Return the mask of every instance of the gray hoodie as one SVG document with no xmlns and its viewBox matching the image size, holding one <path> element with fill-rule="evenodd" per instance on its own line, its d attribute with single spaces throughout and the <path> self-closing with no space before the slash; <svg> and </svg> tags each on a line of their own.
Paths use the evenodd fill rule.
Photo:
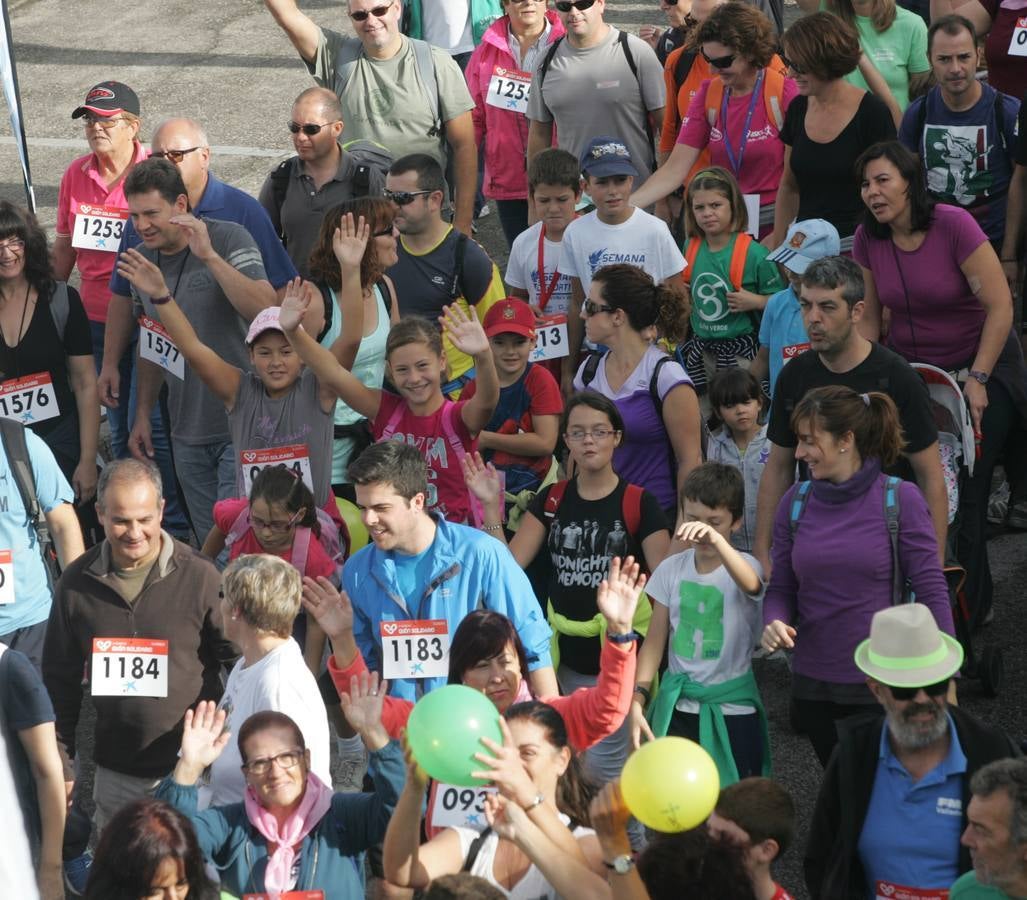
<svg viewBox="0 0 1027 900">
<path fill-rule="evenodd" d="M 745 492 L 743 522 L 740 529 L 732 535 L 732 544 L 738 550 L 751 553 L 756 531 L 756 507 L 759 482 L 770 451 L 770 443 L 767 437 L 767 426 L 763 425 L 748 446 L 743 458 L 726 427 L 722 427 L 710 437 L 707 450 L 707 459 L 733 466 L 742 472 Z"/>
</svg>

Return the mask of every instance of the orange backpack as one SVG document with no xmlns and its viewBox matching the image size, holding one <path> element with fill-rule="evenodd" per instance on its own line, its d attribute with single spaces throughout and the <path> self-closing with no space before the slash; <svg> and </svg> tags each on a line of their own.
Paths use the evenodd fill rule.
<svg viewBox="0 0 1027 900">
<path fill-rule="evenodd" d="M 748 251 L 753 241 L 752 235 L 745 233 L 740 233 L 736 236 L 731 255 L 729 267 L 729 277 L 733 290 L 741 290 L 743 277 Z M 685 248 L 685 259 L 687 264 L 682 276 L 686 285 L 690 283 L 691 273 L 703 238 L 690 238 Z"/>
<path fill-rule="evenodd" d="M 768 121 L 774 123 L 779 132 L 783 126 L 784 122 L 783 96 L 785 81 L 785 66 L 779 56 L 775 55 L 768 66 L 763 71 L 762 90 Z M 722 107 L 724 87 L 723 82 L 718 76 L 710 79 L 705 100 L 705 105 L 707 120 L 711 127 L 715 126 Z"/>
</svg>

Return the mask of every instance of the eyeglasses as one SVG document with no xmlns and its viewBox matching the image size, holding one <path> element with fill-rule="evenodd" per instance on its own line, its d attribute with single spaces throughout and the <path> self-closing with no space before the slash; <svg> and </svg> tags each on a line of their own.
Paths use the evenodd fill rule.
<svg viewBox="0 0 1027 900">
<path fill-rule="evenodd" d="M 125 118 L 120 116 L 106 117 L 98 117 L 87 114 L 82 117 L 84 127 L 98 126 L 105 131 L 113 129 L 120 122 L 125 121 Z"/>
<path fill-rule="evenodd" d="M 389 4 L 374 7 L 368 11 L 358 11 L 349 13 L 350 17 L 357 22 L 361 22 L 365 21 L 372 15 L 379 19 L 384 17 L 393 4 L 391 1 Z"/>
<path fill-rule="evenodd" d="M 889 686 L 889 689 L 894 699 L 901 701 L 908 701 L 914 699 L 921 689 L 930 697 L 938 697 L 947 693 L 949 683 L 949 679 L 945 679 L 929 685 L 914 687 L 901 687 Z"/>
<path fill-rule="evenodd" d="M 600 313 L 611 313 L 617 310 L 616 308 L 605 305 L 601 305 L 588 300 L 585 300 L 582 306 L 582 310 L 586 317 L 590 317 Z"/>
<path fill-rule="evenodd" d="M 389 224 L 389 225 L 376 232 L 372 233 L 372 237 L 392 236 L 394 231 L 395 226 L 393 224 Z"/>
<path fill-rule="evenodd" d="M 593 6 L 596 0 L 557 0 L 555 6 L 559 12 L 568 13 L 574 8 L 580 11 L 585 11 Z"/>
<path fill-rule="evenodd" d="M 314 136 L 320 133 L 323 128 L 330 126 L 341 120 L 333 120 L 335 121 L 322 124 L 308 123 L 299 124 L 291 120 L 288 124 L 288 130 L 293 134 L 297 134 L 301 132 L 307 136 Z"/>
<path fill-rule="evenodd" d="M 807 74 L 807 70 L 799 66 L 793 61 L 781 54 L 779 54 L 785 66 L 797 75 L 803 75 Z"/>
<path fill-rule="evenodd" d="M 566 433 L 564 438 L 573 443 L 579 443 L 585 440 L 586 437 L 590 437 L 596 442 L 600 442 L 612 437 L 618 430 L 606 428 L 595 428 L 590 430 L 575 429 Z"/>
<path fill-rule="evenodd" d="M 181 162 L 187 154 L 203 148 L 198 146 L 192 148 L 172 150 L 154 151 L 150 154 L 152 158 L 165 158 L 176 165 Z"/>
<path fill-rule="evenodd" d="M 383 193 L 384 198 L 394 203 L 399 206 L 405 206 L 410 204 L 416 196 L 433 194 L 432 190 L 405 191 L 393 191 L 386 189 Z"/>
<path fill-rule="evenodd" d="M 251 526 L 255 530 L 268 530 L 279 535 L 288 532 L 297 521 L 305 510 L 301 508 L 286 523 L 266 521 L 258 517 L 251 514 L 250 519 Z"/>
<path fill-rule="evenodd" d="M 708 56 L 704 49 L 701 49 L 701 54 L 706 61 L 711 67 L 722 70 L 730 67 L 737 57 L 737 53 L 715 58 Z"/>
<path fill-rule="evenodd" d="M 16 238 L 14 238 L 0 243 L 0 253 L 9 252 L 16 254 L 24 250 L 25 244 L 24 240 Z"/>
<path fill-rule="evenodd" d="M 282 770 L 289 770 L 295 767 L 303 757 L 303 751 L 294 749 L 280 753 L 270 757 L 256 759 L 243 764 L 241 768 L 252 775 L 260 777 L 267 775 L 271 771 L 272 764 L 276 763 Z"/>
</svg>

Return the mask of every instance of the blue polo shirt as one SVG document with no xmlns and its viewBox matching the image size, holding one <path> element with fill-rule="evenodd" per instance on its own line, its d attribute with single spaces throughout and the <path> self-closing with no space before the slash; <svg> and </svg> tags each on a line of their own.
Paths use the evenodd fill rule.
<svg viewBox="0 0 1027 900">
<path fill-rule="evenodd" d="M 213 174 L 208 173 L 208 181 L 200 201 L 192 211 L 198 218 L 207 218 L 237 223 L 247 230 L 260 250 L 268 280 L 276 291 L 298 275 L 265 210 L 254 197 L 217 179 Z M 118 253 L 139 245 L 141 241 L 130 218 L 125 225 Z M 114 268 L 110 283 L 111 293 L 131 297 L 131 286 Z"/>
<path fill-rule="evenodd" d="M 770 297 L 762 316 L 759 334 L 759 343 L 768 347 L 769 353 L 769 371 L 770 395 L 772 398 L 777 378 L 784 365 L 799 352 L 808 349 L 808 337 L 803 323 L 799 301 L 791 285 L 784 290 L 776 293 Z"/>
<path fill-rule="evenodd" d="M 858 845 L 859 856 L 867 877 L 869 899 L 890 895 L 887 891 L 877 892 L 878 882 L 923 890 L 949 888 L 959 875 L 958 864 L 963 811 L 963 784 L 967 763 L 952 718 L 947 714 L 951 747 L 939 765 L 916 782 L 891 751 L 887 725 L 882 728 L 878 763 L 869 806 Z"/>
</svg>

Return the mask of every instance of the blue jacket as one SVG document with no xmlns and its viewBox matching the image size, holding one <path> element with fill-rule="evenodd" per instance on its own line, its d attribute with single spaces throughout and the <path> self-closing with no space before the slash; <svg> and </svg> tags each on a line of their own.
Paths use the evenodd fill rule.
<svg viewBox="0 0 1027 900">
<path fill-rule="evenodd" d="M 303 841 L 300 850 L 300 867 L 296 890 L 322 890 L 326 900 L 351 900 L 365 897 L 364 851 L 382 841 L 405 780 L 405 765 L 400 745 L 393 740 L 382 749 L 369 754 L 369 769 L 375 788 L 373 793 L 335 794 L 329 811 Z M 264 891 L 264 875 L 268 859 L 267 840 L 250 824 L 242 802 L 197 811 L 198 792 L 196 786 L 180 786 L 169 776 L 158 786 L 155 796 L 173 805 L 190 819 L 195 828 L 202 853 L 218 868 L 222 888 L 236 896 Z"/>
<path fill-rule="evenodd" d="M 436 535 L 429 551 L 432 556 L 431 581 L 412 598 L 401 597 L 392 551 L 381 551 L 371 543 L 346 562 L 343 571 L 343 584 L 354 605 L 354 638 L 370 670 L 382 672 L 380 626 L 382 622 L 422 619 L 445 619 L 449 624 L 450 639 L 463 617 L 475 609 L 486 608 L 506 615 L 512 622 L 526 650 L 530 671 L 552 665 L 549 647 L 551 632 L 527 577 L 507 548 L 495 539 L 471 527 L 455 524 L 436 517 Z M 446 678 L 397 679 L 390 682 L 390 695 L 414 701 L 423 693 L 445 685 Z"/>
</svg>

